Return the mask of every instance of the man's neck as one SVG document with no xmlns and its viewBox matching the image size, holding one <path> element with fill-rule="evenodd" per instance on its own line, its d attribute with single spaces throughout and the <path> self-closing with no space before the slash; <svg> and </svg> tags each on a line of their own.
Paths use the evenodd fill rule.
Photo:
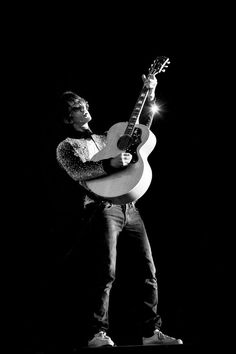
<svg viewBox="0 0 236 354">
<path fill-rule="evenodd" d="M 91 130 L 90 129 L 88 125 L 88 123 L 84 124 L 83 126 L 79 125 L 73 124 L 73 126 L 76 131 L 83 132 L 87 130 Z"/>
</svg>

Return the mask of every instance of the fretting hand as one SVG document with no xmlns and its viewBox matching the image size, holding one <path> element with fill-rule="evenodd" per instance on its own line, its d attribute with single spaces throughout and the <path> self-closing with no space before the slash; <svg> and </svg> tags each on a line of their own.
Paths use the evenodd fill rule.
<svg viewBox="0 0 236 354">
<path fill-rule="evenodd" d="M 149 101 L 153 101 L 155 97 L 155 90 L 158 82 L 155 76 L 156 75 L 151 74 L 146 77 L 143 73 L 142 78 L 142 79 L 144 83 L 145 87 L 149 89 L 148 98 Z"/>
</svg>

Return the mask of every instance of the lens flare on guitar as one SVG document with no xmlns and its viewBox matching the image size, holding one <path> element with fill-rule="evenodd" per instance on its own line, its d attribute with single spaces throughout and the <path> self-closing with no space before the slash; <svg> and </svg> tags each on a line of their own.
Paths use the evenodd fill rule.
<svg viewBox="0 0 236 354">
<path fill-rule="evenodd" d="M 150 107 L 152 108 L 150 108 L 153 114 L 160 113 L 161 108 L 160 107 L 157 103 L 155 103 Z"/>
</svg>

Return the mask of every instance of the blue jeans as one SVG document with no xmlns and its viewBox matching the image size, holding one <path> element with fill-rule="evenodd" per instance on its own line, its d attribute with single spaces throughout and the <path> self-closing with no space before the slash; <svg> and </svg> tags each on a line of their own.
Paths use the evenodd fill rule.
<svg viewBox="0 0 236 354">
<path fill-rule="evenodd" d="M 109 327 L 109 320 L 108 316 L 109 308 L 109 298 L 112 285 L 116 277 L 117 243 L 120 234 L 125 232 L 126 236 L 132 244 L 132 253 L 135 253 L 137 259 L 141 270 L 140 274 L 143 298 L 140 313 L 143 331 L 143 336 L 152 336 L 154 329 L 161 327 L 161 318 L 157 313 L 158 293 L 157 286 L 156 271 L 149 242 L 143 221 L 138 210 L 132 203 L 124 205 L 114 205 L 108 202 L 92 203 L 87 206 L 85 211 L 86 233 L 87 246 L 89 247 L 89 275 L 87 275 L 90 285 L 90 290 L 91 300 L 89 300 L 90 314 L 88 322 L 89 330 L 92 335 L 102 330 L 107 331 Z M 131 254 L 130 263 L 133 259 Z"/>
</svg>

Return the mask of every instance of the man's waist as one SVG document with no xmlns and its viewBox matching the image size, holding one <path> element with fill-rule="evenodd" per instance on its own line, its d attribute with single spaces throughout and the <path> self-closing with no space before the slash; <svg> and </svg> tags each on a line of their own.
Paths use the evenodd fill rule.
<svg viewBox="0 0 236 354">
<path fill-rule="evenodd" d="M 113 203 L 112 202 L 112 201 L 104 199 L 98 197 L 98 198 L 91 196 L 87 194 L 85 196 L 84 203 L 84 207 L 85 207 L 91 204 L 92 206 L 92 202 L 94 204 L 98 203 L 96 204 L 111 205 L 117 205 Z M 133 201 L 128 203 L 122 204 L 120 205 L 135 206 L 136 201 Z"/>
</svg>

